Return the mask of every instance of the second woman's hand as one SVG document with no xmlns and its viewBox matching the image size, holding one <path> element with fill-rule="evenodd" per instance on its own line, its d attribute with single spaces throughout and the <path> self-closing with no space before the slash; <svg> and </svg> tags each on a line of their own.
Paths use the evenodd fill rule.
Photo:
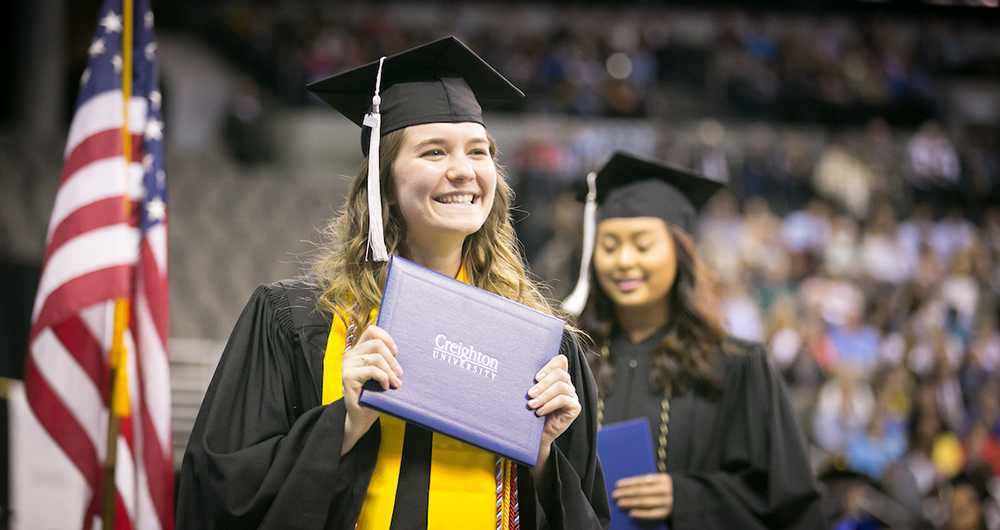
<svg viewBox="0 0 1000 530">
<path fill-rule="evenodd" d="M 615 488 L 611 495 L 619 508 L 627 511 L 630 517 L 638 519 L 655 520 L 665 519 L 671 514 L 674 500 L 672 479 L 669 474 L 663 473 L 650 474 L 630 477 L 619 480 L 615 483 Z"/>
<path fill-rule="evenodd" d="M 402 383 L 400 377 L 403 373 L 401 366 L 395 358 L 398 348 L 390 335 L 384 330 L 374 325 L 369 325 L 354 346 L 343 355 L 341 372 L 344 399 L 347 412 L 346 416 L 342 455 L 346 454 L 369 429 L 378 417 L 378 411 L 360 405 L 359 399 L 362 388 L 368 380 L 375 380 L 386 390 L 399 387 Z"/>
</svg>

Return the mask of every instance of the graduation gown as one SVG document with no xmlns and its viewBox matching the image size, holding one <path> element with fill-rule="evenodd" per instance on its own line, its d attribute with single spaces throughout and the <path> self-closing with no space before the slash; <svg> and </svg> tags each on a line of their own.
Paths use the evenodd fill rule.
<svg viewBox="0 0 1000 530">
<path fill-rule="evenodd" d="M 721 398 L 713 400 L 692 391 L 670 398 L 665 466 L 673 481 L 674 503 L 669 522 L 670 530 L 748 529 L 826 529 L 821 512 L 819 494 L 802 435 L 780 379 L 770 364 L 763 346 L 733 339 L 727 339 L 740 353 L 715 355 L 715 367 L 721 379 L 723 391 Z M 615 364 L 615 383 L 611 393 L 604 400 L 603 423 L 608 424 L 646 416 L 649 420 L 654 450 L 658 446 L 662 393 L 652 391 L 649 382 L 653 352 L 667 330 L 662 329 L 639 344 L 633 344 L 623 333 L 613 336 L 609 345 Z"/>
<path fill-rule="evenodd" d="M 350 529 L 355 526 L 376 461 L 381 431 L 377 421 L 347 454 L 341 456 L 346 409 L 342 399 L 322 407 L 321 398 L 323 359 L 332 321 L 315 309 L 318 291 L 301 279 L 263 285 L 256 290 L 235 326 L 199 412 L 183 460 L 178 492 L 177 528 L 202 530 L 240 528 Z M 604 481 L 596 455 L 596 388 L 575 336 L 566 333 L 560 351 L 569 358 L 569 370 L 584 411 L 555 442 L 550 458 L 553 468 L 552 499 L 547 511 L 538 502 L 529 469 L 518 465 L 521 528 L 579 529 L 609 527 L 610 515 Z M 391 529 L 426 527 L 426 481 L 421 484 L 420 474 L 406 471 L 430 466 L 408 460 L 411 437 L 407 428 L 394 516 Z M 427 441 L 430 436 L 412 436 Z"/>
</svg>

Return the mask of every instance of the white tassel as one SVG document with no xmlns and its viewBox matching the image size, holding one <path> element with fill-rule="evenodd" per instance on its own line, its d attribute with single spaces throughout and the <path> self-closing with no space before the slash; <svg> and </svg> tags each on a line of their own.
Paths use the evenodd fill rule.
<svg viewBox="0 0 1000 530">
<path fill-rule="evenodd" d="M 374 261 L 388 261 L 388 255 L 384 239 L 382 213 L 382 204 L 380 190 L 380 164 L 379 159 L 381 130 L 380 97 L 380 88 L 383 62 L 387 57 L 383 56 L 380 60 L 376 78 L 375 93 L 372 100 L 372 112 L 365 115 L 363 123 L 371 129 L 368 154 L 368 172 L 367 181 L 369 220 L 369 246 Z"/>
<path fill-rule="evenodd" d="M 588 191 L 584 213 L 583 244 L 579 279 L 572 293 L 563 301 L 562 306 L 564 310 L 576 316 L 580 315 L 585 307 L 589 294 L 589 272 L 594 249 L 596 233 L 596 213 L 597 209 L 596 196 L 596 172 L 592 172 L 587 176 Z"/>
</svg>

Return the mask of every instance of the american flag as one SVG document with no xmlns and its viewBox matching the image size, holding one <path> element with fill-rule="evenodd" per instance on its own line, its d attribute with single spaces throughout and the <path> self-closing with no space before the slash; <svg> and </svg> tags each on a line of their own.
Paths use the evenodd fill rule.
<svg viewBox="0 0 1000 530">
<path fill-rule="evenodd" d="M 105 0 L 100 11 L 66 146 L 63 171 L 47 235 L 47 247 L 34 308 L 24 378 L 24 392 L 28 406 L 24 421 L 15 424 L 14 463 L 23 467 L 13 472 L 14 524 L 21 528 L 95 528 L 101 521 L 112 387 L 109 363 L 116 301 L 128 301 L 125 334 L 128 414 L 121 418 L 115 453 L 116 529 L 173 529 L 173 477 L 168 353 L 167 213 L 165 172 L 163 167 L 161 96 L 158 90 L 157 51 L 149 0 Z M 122 40 L 132 30 L 131 67 Z M 132 71 L 127 112 L 123 76 Z M 129 9 L 135 14 L 130 29 L 124 16 Z M 124 138 L 126 119 L 131 140 Z"/>
</svg>

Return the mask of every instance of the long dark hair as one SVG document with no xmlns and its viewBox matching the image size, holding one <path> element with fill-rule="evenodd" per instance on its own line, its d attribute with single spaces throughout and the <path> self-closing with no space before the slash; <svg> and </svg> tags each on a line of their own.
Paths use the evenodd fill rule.
<svg viewBox="0 0 1000 530">
<path fill-rule="evenodd" d="M 676 226 L 667 223 L 669 237 L 673 240 L 677 266 L 673 285 L 667 296 L 669 329 L 653 354 L 653 368 L 650 374 L 650 387 L 656 391 L 678 395 L 692 389 L 713 399 L 718 398 L 722 390 L 721 380 L 713 368 L 712 357 L 726 351 L 725 334 L 714 309 L 714 276 L 709 269 L 698 262 L 691 236 Z M 589 357 L 601 397 L 613 392 L 614 373 L 613 353 L 606 348 L 610 338 L 619 328 L 613 302 L 602 290 L 591 267 L 591 289 L 588 301 L 579 319 L 580 327 L 588 333 L 599 352 Z"/>
</svg>

